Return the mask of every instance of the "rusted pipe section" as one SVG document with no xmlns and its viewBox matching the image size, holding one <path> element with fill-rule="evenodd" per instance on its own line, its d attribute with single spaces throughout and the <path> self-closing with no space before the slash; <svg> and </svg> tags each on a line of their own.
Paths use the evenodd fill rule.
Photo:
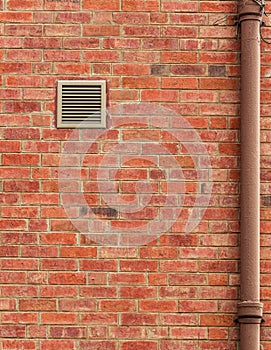
<svg viewBox="0 0 271 350">
<path fill-rule="evenodd" d="M 262 321 L 262 311 L 263 307 L 260 301 L 260 28 L 262 17 L 262 9 L 258 0 L 238 0 L 238 8 L 239 22 L 241 34 L 241 149 L 241 271 L 240 302 L 238 305 L 238 312 L 237 319 L 240 324 L 240 350 L 260 350 L 260 324 Z"/>
</svg>

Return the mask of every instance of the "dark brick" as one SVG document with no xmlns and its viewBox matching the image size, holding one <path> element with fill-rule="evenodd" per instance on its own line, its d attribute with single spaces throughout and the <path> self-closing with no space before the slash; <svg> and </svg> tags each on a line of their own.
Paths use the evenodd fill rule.
<svg viewBox="0 0 271 350">
<path fill-rule="evenodd" d="M 206 66 L 204 65 L 192 65 L 187 64 L 183 65 L 173 65 L 171 68 L 171 73 L 175 75 L 201 76 L 206 74 Z"/>
<path fill-rule="evenodd" d="M 221 65 L 213 65 L 209 66 L 209 75 L 213 77 L 217 77 L 226 76 L 226 67 Z"/>
<path fill-rule="evenodd" d="M 170 71 L 170 69 L 168 65 L 152 65 L 151 68 L 151 74 L 154 75 L 169 75 Z"/>
</svg>

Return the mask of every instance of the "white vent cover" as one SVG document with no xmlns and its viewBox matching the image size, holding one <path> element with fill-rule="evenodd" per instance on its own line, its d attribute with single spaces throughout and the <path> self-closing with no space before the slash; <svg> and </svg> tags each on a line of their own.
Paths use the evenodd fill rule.
<svg viewBox="0 0 271 350">
<path fill-rule="evenodd" d="M 102 80 L 63 80 L 57 82 L 58 95 L 57 102 L 57 127 L 60 128 L 106 128 L 106 81 Z"/>
</svg>

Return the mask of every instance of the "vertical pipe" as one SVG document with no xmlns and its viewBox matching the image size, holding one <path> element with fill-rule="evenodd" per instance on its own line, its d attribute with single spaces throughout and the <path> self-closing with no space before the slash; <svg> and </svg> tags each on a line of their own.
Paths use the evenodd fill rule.
<svg viewBox="0 0 271 350">
<path fill-rule="evenodd" d="M 241 31 L 241 133 L 241 271 L 240 302 L 238 306 L 238 320 L 240 324 L 240 350 L 260 350 L 260 324 L 262 320 L 262 305 L 260 301 L 260 201 L 260 85 L 260 41 L 261 7 L 253 0 L 239 0 L 239 23 Z"/>
</svg>

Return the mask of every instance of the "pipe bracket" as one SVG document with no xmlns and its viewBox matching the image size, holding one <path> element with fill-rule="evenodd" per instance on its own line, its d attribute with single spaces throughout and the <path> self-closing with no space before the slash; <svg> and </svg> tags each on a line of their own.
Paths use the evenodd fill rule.
<svg viewBox="0 0 271 350">
<path fill-rule="evenodd" d="M 235 321 L 239 323 L 254 324 L 259 324 L 263 322 L 264 322 L 263 315 L 263 304 L 259 302 L 251 301 L 244 301 L 239 303 L 238 304 L 238 313 Z"/>
</svg>

